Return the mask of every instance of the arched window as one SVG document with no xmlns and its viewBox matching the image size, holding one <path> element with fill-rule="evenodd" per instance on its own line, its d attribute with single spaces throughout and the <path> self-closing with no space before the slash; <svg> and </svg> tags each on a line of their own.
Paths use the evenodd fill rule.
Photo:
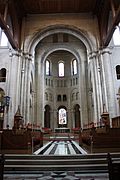
<svg viewBox="0 0 120 180">
<path fill-rule="evenodd" d="M 117 79 L 120 79 L 120 65 L 117 65 L 116 67 L 116 71 Z"/>
<path fill-rule="evenodd" d="M 8 39 L 5 33 L 3 32 L 5 31 L 2 31 L 0 39 L 0 46 L 8 46 Z"/>
<path fill-rule="evenodd" d="M 30 93 L 31 95 L 33 91 L 32 87 L 32 83 L 30 81 Z"/>
<path fill-rule="evenodd" d="M 33 84 L 33 73 L 31 71 L 31 80 Z"/>
<path fill-rule="evenodd" d="M 49 93 L 45 92 L 45 100 L 48 101 L 48 94 Z"/>
<path fill-rule="evenodd" d="M 77 74 L 77 60 L 75 58 L 72 62 L 72 74 L 75 75 Z"/>
<path fill-rule="evenodd" d="M 57 101 L 61 101 L 61 95 L 58 95 L 57 97 Z"/>
<path fill-rule="evenodd" d="M 72 101 L 76 100 L 75 99 L 75 93 L 72 93 Z"/>
<path fill-rule="evenodd" d="M 78 100 L 79 94 L 79 92 L 77 92 L 76 95 L 76 100 Z"/>
<path fill-rule="evenodd" d="M 67 97 L 64 93 L 63 97 L 63 101 L 67 101 Z"/>
<path fill-rule="evenodd" d="M 116 28 L 113 34 L 113 37 L 114 45 L 120 45 L 120 22 L 119 24 Z"/>
<path fill-rule="evenodd" d="M 0 82 L 5 82 L 6 80 L 6 69 L 4 68 L 3 67 L 0 71 Z"/>
<path fill-rule="evenodd" d="M 59 77 L 63 77 L 64 75 L 64 63 L 63 62 L 59 62 L 58 66 L 59 64 Z"/>
<path fill-rule="evenodd" d="M 48 60 L 46 60 L 45 69 L 46 67 L 45 72 L 46 70 L 46 75 L 50 75 L 50 61 Z"/>
<path fill-rule="evenodd" d="M 49 93 L 49 98 L 51 102 L 52 100 L 52 95 L 53 94 Z"/>
<path fill-rule="evenodd" d="M 64 108 L 60 108 L 62 109 L 59 109 L 59 124 L 63 125 L 61 124 L 67 124 L 66 111 Z"/>
</svg>

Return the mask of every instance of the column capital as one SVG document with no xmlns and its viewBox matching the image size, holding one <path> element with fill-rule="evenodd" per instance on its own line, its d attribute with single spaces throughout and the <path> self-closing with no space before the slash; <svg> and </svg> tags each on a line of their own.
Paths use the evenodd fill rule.
<svg viewBox="0 0 120 180">
<path fill-rule="evenodd" d="M 98 55 L 98 51 L 91 51 L 88 55 L 89 59 L 97 58 L 95 57 Z"/>
<path fill-rule="evenodd" d="M 14 57 L 12 56 L 20 57 L 21 55 L 21 51 L 17 50 L 13 50 L 9 49 L 9 57 Z"/>
<path fill-rule="evenodd" d="M 111 51 L 111 49 L 107 47 L 108 48 L 104 48 L 100 50 L 100 52 L 102 55 L 107 53 L 108 54 L 112 54 Z"/>
<path fill-rule="evenodd" d="M 32 61 L 33 56 L 31 56 L 33 55 L 27 52 L 23 52 L 23 56 L 24 56 L 26 60 Z"/>
</svg>

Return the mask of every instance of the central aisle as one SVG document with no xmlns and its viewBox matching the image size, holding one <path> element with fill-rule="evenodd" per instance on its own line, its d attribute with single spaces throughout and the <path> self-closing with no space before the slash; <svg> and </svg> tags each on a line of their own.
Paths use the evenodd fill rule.
<svg viewBox="0 0 120 180">
<path fill-rule="evenodd" d="M 87 152 L 82 148 L 78 145 L 78 143 L 72 140 L 64 141 L 66 140 L 62 141 L 63 140 L 59 141 L 61 140 L 57 141 L 59 140 L 53 140 L 55 141 L 51 141 L 47 143 L 42 147 L 33 153 L 36 155 L 42 154 L 45 155 L 68 155 L 83 154 L 87 154 Z"/>
</svg>

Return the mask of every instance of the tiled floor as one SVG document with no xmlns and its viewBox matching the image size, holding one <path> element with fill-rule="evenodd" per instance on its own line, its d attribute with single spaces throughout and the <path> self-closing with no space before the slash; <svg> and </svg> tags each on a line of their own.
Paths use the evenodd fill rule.
<svg viewBox="0 0 120 180">
<path fill-rule="evenodd" d="M 58 155 L 65 155 L 74 154 L 72 155 L 79 154 L 87 154 L 87 153 L 82 147 L 81 148 L 77 142 L 70 140 L 72 141 L 68 140 L 66 141 L 60 140 L 58 141 L 57 139 L 56 141 L 52 141 L 48 143 L 47 143 L 42 147 L 38 149 L 38 150 L 33 153 L 36 155 L 40 154 L 47 155 L 51 154 Z M 45 148 L 48 147 L 47 149 Z M 46 149 L 45 151 L 43 150 Z"/>
<path fill-rule="evenodd" d="M 90 174 L 92 175 L 86 174 L 87 175 L 83 174 L 79 174 L 79 172 L 62 172 L 56 171 L 58 172 L 45 172 L 37 174 L 24 174 L 16 175 L 18 174 L 6 175 L 4 176 L 4 180 L 108 180 L 109 178 L 108 179 L 108 174 Z"/>
</svg>

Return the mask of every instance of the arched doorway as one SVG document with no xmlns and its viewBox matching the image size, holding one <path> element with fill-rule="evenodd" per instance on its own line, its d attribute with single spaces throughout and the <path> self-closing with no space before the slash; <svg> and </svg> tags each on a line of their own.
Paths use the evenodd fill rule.
<svg viewBox="0 0 120 180">
<path fill-rule="evenodd" d="M 50 106 L 48 105 L 45 106 L 44 119 L 44 127 L 46 128 L 50 128 Z"/>
<path fill-rule="evenodd" d="M 74 114 L 75 124 L 75 128 L 81 128 L 81 124 L 80 111 L 80 107 L 77 103 L 74 108 Z"/>
</svg>

